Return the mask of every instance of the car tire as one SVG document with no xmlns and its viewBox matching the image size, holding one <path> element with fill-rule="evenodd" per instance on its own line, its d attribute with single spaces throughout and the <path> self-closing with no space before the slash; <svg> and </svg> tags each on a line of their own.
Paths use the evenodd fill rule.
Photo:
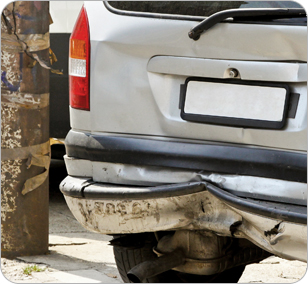
<svg viewBox="0 0 308 284">
<path fill-rule="evenodd" d="M 153 234 L 145 234 L 145 239 L 141 246 L 127 246 L 127 244 L 119 245 L 114 246 L 114 254 L 117 267 L 122 279 L 126 283 L 132 283 L 127 276 L 127 272 L 135 266 L 142 262 L 154 259 L 158 256 L 153 252 L 153 248 L 157 242 Z M 218 274 L 210 275 L 198 275 L 183 273 L 177 271 L 171 270 L 147 279 L 143 282 L 148 283 L 237 283 L 244 271 L 246 265 L 242 265 L 230 269 Z"/>
</svg>

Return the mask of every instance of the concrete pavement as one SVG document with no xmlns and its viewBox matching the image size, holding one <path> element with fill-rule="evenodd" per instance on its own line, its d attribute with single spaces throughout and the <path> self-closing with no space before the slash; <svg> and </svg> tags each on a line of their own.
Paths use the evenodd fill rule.
<svg viewBox="0 0 308 284">
<path fill-rule="evenodd" d="M 50 210 L 49 248 L 49 254 L 45 255 L 22 257 L 18 257 L 15 266 L 20 266 L 20 271 L 24 267 L 36 264 L 46 270 L 39 272 L 34 272 L 29 276 L 19 272 L 10 273 L 8 266 L 10 260 L 6 260 L 6 266 L 2 265 L 3 274 L 10 280 L 17 283 L 113 283 L 118 283 L 122 282 L 115 265 L 112 249 L 108 244 L 111 237 L 97 234 L 86 231 L 75 219 L 70 212 L 64 200 L 61 195 L 56 195 L 51 198 L 49 212 Z"/>
</svg>

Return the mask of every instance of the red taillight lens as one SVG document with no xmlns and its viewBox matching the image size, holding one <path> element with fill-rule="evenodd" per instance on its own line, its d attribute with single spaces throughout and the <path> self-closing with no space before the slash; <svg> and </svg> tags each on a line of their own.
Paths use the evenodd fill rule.
<svg viewBox="0 0 308 284">
<path fill-rule="evenodd" d="M 90 49 L 90 44 L 89 27 L 88 20 L 85 8 L 82 7 L 76 23 L 70 38 L 69 59 L 69 88 L 70 106 L 74 108 L 86 110 L 90 110 L 89 97 L 89 87 L 90 79 L 89 81 Z"/>
</svg>

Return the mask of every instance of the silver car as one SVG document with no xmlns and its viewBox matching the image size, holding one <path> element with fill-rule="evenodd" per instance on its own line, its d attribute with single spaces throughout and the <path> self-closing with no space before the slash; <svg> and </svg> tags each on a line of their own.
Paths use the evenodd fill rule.
<svg viewBox="0 0 308 284">
<path fill-rule="evenodd" d="M 69 75 L 70 79 L 70 113 L 71 129 L 66 138 L 66 165 L 69 176 L 59 185 L 70 209 L 78 221 L 90 231 L 114 236 L 112 242 L 117 265 L 124 282 L 237 282 L 247 264 L 258 262 L 271 255 L 306 261 L 307 251 L 307 22 L 305 10 L 294 1 L 192 1 L 114 2 L 92 1 L 84 4 L 70 39 Z"/>
</svg>

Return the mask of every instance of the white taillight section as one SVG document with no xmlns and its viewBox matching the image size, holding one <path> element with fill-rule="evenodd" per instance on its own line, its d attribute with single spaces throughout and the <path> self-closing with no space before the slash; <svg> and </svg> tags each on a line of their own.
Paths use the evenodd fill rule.
<svg viewBox="0 0 308 284">
<path fill-rule="evenodd" d="M 69 75 L 73 76 L 82 77 L 86 77 L 87 73 L 87 67 L 86 60 L 81 59 L 69 58 Z"/>
</svg>

